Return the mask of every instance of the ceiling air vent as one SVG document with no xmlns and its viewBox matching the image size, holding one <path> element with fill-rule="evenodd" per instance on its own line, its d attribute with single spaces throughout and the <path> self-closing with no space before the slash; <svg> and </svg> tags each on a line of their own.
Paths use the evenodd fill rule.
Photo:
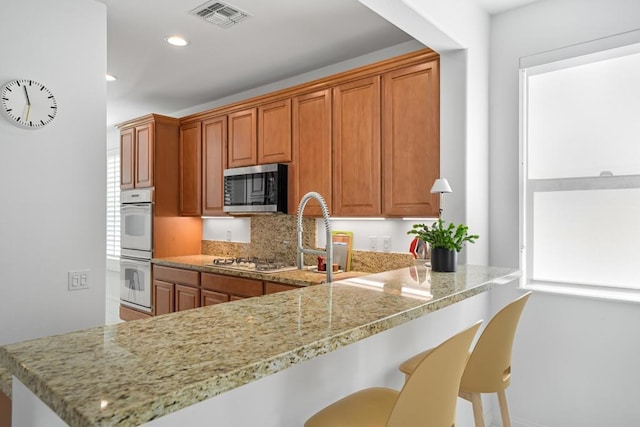
<svg viewBox="0 0 640 427">
<path fill-rule="evenodd" d="M 224 3 L 216 1 L 209 1 L 190 11 L 190 14 L 197 16 L 209 22 L 224 28 L 228 28 L 244 20 L 250 15 L 234 6 Z"/>
</svg>

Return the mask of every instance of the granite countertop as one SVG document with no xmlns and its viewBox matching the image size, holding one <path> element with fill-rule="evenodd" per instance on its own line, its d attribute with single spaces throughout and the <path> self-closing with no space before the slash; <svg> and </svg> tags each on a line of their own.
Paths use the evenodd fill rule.
<svg viewBox="0 0 640 427">
<path fill-rule="evenodd" d="M 413 267 L 284 292 L 129 322 L 84 330 L 0 347 L 0 364 L 22 382 L 71 426 L 137 425 L 165 415 L 409 321 L 515 279 L 519 274 L 517 270 L 493 267 L 459 266 L 457 273 L 432 273 L 421 264 Z"/>
<path fill-rule="evenodd" d="M 12 394 L 12 375 L 5 367 L 0 364 L 0 391 L 10 398 Z"/>
<path fill-rule="evenodd" d="M 203 272 L 222 274 L 253 279 L 262 280 L 291 285 L 302 286 L 307 286 L 326 282 L 326 274 L 314 272 L 310 270 L 293 270 L 278 272 L 270 272 L 243 270 L 234 269 L 217 266 L 212 265 L 213 260 L 222 257 L 209 255 L 192 255 L 188 256 L 184 256 L 160 258 L 153 258 L 152 264 L 192 270 Z M 340 273 L 334 273 L 333 277 L 333 281 L 337 281 L 356 276 L 363 276 L 370 273 L 352 271 Z"/>
</svg>

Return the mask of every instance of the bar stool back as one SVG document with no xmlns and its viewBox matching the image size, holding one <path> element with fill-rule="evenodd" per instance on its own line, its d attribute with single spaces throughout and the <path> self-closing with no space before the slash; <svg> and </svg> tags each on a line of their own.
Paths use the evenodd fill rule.
<svg viewBox="0 0 640 427">
<path fill-rule="evenodd" d="M 511 427 L 505 390 L 510 385 L 512 348 L 516 330 L 522 311 L 531 293 L 527 292 L 506 306 L 495 315 L 487 325 L 480 336 L 471 354 L 461 379 L 459 396 L 472 402 L 475 422 L 476 427 L 484 427 L 484 421 L 480 393 L 497 393 L 504 427 Z M 417 365 L 431 350 L 427 350 L 400 364 L 400 370 L 407 375 L 407 382 L 414 372 Z"/>
<path fill-rule="evenodd" d="M 471 343 L 481 323 L 479 321 L 472 326 L 460 332 L 438 346 L 426 357 L 418 363 L 412 376 L 406 382 L 401 391 L 385 388 L 372 388 L 361 390 L 335 402 L 315 414 L 305 423 L 305 427 L 419 427 L 447 427 L 455 425 L 456 400 L 461 376 L 467 361 Z"/>
</svg>

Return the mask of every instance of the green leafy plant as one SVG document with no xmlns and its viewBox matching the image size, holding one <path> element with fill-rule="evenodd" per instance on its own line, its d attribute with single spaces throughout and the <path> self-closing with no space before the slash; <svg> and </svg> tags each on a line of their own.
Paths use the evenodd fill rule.
<svg viewBox="0 0 640 427">
<path fill-rule="evenodd" d="M 442 248 L 459 252 L 465 242 L 474 243 L 480 237 L 477 235 L 472 235 L 468 234 L 468 227 L 462 224 L 456 225 L 450 222 L 446 227 L 441 218 L 430 226 L 423 224 L 415 224 L 412 229 L 406 233 L 415 235 L 421 240 L 428 243 L 433 248 Z"/>
</svg>

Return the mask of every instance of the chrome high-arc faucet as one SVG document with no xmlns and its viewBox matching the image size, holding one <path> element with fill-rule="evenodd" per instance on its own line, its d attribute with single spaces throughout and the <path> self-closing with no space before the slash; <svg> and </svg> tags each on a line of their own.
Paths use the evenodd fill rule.
<svg viewBox="0 0 640 427">
<path fill-rule="evenodd" d="M 297 214 L 297 229 L 298 233 L 297 256 L 297 267 L 300 271 L 304 265 L 304 254 L 325 255 L 325 266 L 327 277 L 326 283 L 331 283 L 333 280 L 333 250 L 331 226 L 328 208 L 324 199 L 318 192 L 309 192 L 303 196 L 299 204 Z M 326 250 L 307 249 L 303 248 L 302 238 L 303 230 L 302 221 L 304 209 L 308 201 L 313 198 L 320 203 L 325 225 L 326 237 Z"/>
</svg>

